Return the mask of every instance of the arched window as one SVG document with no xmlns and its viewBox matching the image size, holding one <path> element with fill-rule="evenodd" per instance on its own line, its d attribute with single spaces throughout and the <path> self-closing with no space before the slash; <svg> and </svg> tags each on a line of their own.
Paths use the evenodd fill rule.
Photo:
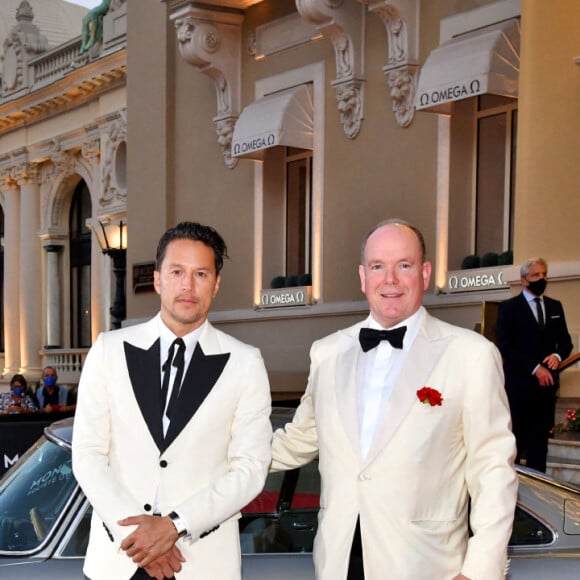
<svg viewBox="0 0 580 580">
<path fill-rule="evenodd" d="M 70 290 L 71 348 L 78 348 L 91 347 L 91 297 L 90 293 L 91 283 L 91 233 L 85 221 L 91 217 L 91 202 L 89 190 L 85 182 L 81 181 L 75 190 L 72 202 L 69 219 L 70 267 Z"/>
</svg>

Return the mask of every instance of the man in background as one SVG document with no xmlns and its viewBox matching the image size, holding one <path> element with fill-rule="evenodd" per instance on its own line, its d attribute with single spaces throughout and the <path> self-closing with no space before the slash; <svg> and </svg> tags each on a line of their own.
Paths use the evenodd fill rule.
<svg viewBox="0 0 580 580">
<path fill-rule="evenodd" d="M 58 375 L 56 370 L 53 366 L 48 366 L 43 369 L 41 378 L 43 385 L 38 388 L 35 396 L 38 403 L 38 407 L 41 412 L 45 413 L 74 411 L 76 406 L 74 399 L 68 389 L 64 386 L 58 384 Z"/>
<path fill-rule="evenodd" d="M 497 328 L 498 344 L 504 360 L 505 384 L 511 411 L 513 430 L 516 438 L 517 450 L 516 462 L 520 463 L 524 457 L 526 466 L 545 473 L 546 467 L 549 434 L 555 422 L 556 393 L 559 385 L 558 365 L 570 354 L 573 346 L 567 327 L 562 303 L 543 295 L 547 285 L 548 264 L 541 258 L 532 258 L 525 261 L 520 268 L 522 292 L 499 305 Z"/>
</svg>

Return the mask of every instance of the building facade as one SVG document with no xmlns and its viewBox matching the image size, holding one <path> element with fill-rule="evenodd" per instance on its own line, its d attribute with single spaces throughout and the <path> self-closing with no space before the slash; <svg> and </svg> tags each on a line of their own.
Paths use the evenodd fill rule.
<svg viewBox="0 0 580 580">
<path fill-rule="evenodd" d="M 0 106 L 0 202 L 2 209 L 2 291 L 3 295 L 2 326 L 3 380 L 9 380 L 13 373 L 22 372 L 32 381 L 38 380 L 42 367 L 49 364 L 58 367 L 61 381 L 74 383 L 78 378 L 84 355 L 99 331 L 109 328 L 111 272 L 109 260 L 92 240 L 91 227 L 100 230 L 100 224 L 126 215 L 126 5 L 121 1 L 112 2 L 107 15 L 101 20 L 103 35 L 83 52 L 83 17 L 88 11 L 59 0 L 12 0 L 2 7 L 4 25 L 11 16 L 14 21 L 3 40 L 2 83 Z"/>
<path fill-rule="evenodd" d="M 151 271 L 156 243 L 164 230 L 182 219 L 211 224 L 226 238 L 230 252 L 211 320 L 222 329 L 262 348 L 275 397 L 284 398 L 304 390 L 311 341 L 365 317 L 368 309 L 359 285 L 360 242 L 366 230 L 382 219 L 398 216 L 415 224 L 424 232 L 435 275 L 424 303 L 437 317 L 493 335 L 493 306 L 519 289 L 518 263 L 539 254 L 551 264 L 549 294 L 563 301 L 576 346 L 580 332 L 580 242 L 577 150 L 580 137 L 580 42 L 574 26 L 580 11 L 576 0 L 546 3 L 535 0 L 214 0 L 128 0 L 108 12 L 108 35 L 51 89 L 61 95 L 106 72 L 120 70 L 120 77 L 45 118 L 26 117 L 0 133 L 4 227 L 4 373 L 32 369 L 31 361 L 86 345 L 74 337 L 83 312 L 88 318 L 83 341 L 92 341 L 100 330 L 109 329 L 115 282 L 110 258 L 102 255 L 97 239 L 100 223 L 127 224 L 126 325 L 145 319 L 157 311 L 158 300 L 151 286 Z M 3 93 L 0 121 L 11 117 L 45 88 L 33 86 L 20 97 Z M 90 267 L 73 273 L 73 232 L 83 230 L 88 240 Z M 81 301 L 74 280 L 90 272 L 90 303 Z M 36 287 L 30 298 L 21 291 L 33 283 L 18 267 L 30 259 Z M 563 375 L 563 392 L 580 383 L 577 369 Z M 41 176 L 31 184 L 24 163 L 33 164 Z M 43 332 L 31 341 L 31 327 L 41 319 Z M 89 202 L 75 202 L 84 186 Z M 16 238 L 20 256 L 8 249 Z"/>
</svg>

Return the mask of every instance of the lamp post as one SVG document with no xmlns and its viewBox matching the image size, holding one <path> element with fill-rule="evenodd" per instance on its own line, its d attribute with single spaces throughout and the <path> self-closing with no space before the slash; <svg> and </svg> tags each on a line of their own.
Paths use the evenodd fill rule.
<svg viewBox="0 0 580 580">
<path fill-rule="evenodd" d="M 115 276 L 115 288 L 113 305 L 109 308 L 112 319 L 112 328 L 117 329 L 121 327 L 121 323 L 126 317 L 126 301 L 125 288 L 126 266 L 126 251 L 127 245 L 126 226 L 121 219 L 118 223 L 107 221 L 99 221 L 100 233 L 97 229 L 97 236 L 103 253 L 110 256 L 113 262 L 113 272 Z"/>
</svg>

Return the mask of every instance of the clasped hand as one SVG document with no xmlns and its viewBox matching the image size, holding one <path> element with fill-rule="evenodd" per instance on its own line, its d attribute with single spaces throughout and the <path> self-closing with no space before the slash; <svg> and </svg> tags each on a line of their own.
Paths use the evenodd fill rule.
<svg viewBox="0 0 580 580">
<path fill-rule="evenodd" d="M 554 378 L 551 371 L 557 370 L 560 361 L 559 361 L 558 357 L 552 354 L 545 357 L 542 362 L 542 365 L 538 366 L 538 367 L 534 373 L 541 387 L 554 386 Z"/>
<path fill-rule="evenodd" d="M 177 532 L 169 517 L 163 517 L 144 515 L 125 518 L 117 523 L 123 526 L 139 526 L 122 541 L 121 547 L 138 566 L 145 569 L 148 574 L 158 580 L 162 580 L 166 577 L 171 577 L 181 570 L 181 563 L 185 561 L 180 551 L 175 545 L 178 538 Z"/>
</svg>

